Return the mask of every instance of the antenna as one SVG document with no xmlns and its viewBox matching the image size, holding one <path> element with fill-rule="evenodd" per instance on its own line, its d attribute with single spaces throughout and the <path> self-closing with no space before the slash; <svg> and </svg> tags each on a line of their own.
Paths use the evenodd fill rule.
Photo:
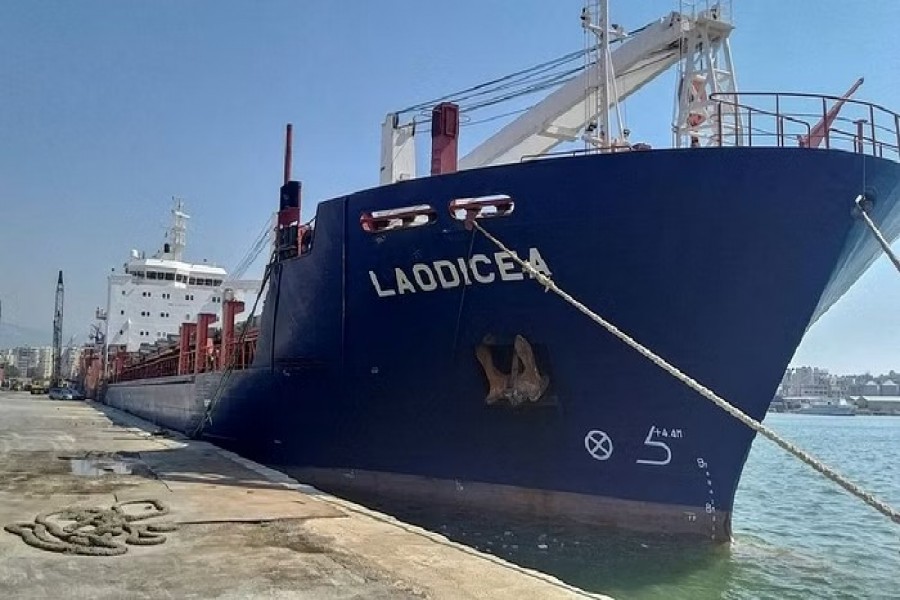
<svg viewBox="0 0 900 600">
<path fill-rule="evenodd" d="M 167 258 L 171 258 L 179 261 L 183 259 L 184 251 L 186 247 L 186 221 L 191 217 L 184 210 L 184 203 L 181 198 L 172 196 L 173 206 L 172 212 L 173 220 L 172 225 L 166 234 L 166 237 L 171 243 L 164 246 L 163 254 L 168 254 Z"/>
</svg>

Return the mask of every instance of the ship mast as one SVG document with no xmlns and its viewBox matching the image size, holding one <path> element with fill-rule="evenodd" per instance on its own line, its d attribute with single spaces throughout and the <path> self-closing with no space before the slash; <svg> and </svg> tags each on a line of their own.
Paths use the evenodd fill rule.
<svg viewBox="0 0 900 600">
<path fill-rule="evenodd" d="M 176 204 L 172 211 L 173 219 L 173 223 L 168 236 L 170 240 L 169 248 L 165 251 L 169 258 L 174 260 L 181 261 L 186 247 L 186 220 L 190 218 L 184 211 L 183 199 L 173 197 L 173 202 Z"/>
<path fill-rule="evenodd" d="M 617 87 L 615 67 L 612 60 L 610 48 L 611 42 L 620 40 L 626 37 L 620 27 L 611 25 L 609 19 L 609 0 L 590 0 L 583 10 L 581 19 L 583 28 L 597 37 L 597 42 L 590 44 L 592 62 L 597 66 L 598 80 L 593 86 L 589 85 L 585 100 L 587 106 L 594 100 L 593 114 L 597 115 L 597 120 L 589 123 L 582 138 L 587 144 L 600 149 L 614 149 L 616 144 L 627 143 L 628 132 L 624 125 L 620 109 L 620 99 Z M 611 113 L 613 109 L 616 115 L 617 137 L 611 135 Z"/>
</svg>

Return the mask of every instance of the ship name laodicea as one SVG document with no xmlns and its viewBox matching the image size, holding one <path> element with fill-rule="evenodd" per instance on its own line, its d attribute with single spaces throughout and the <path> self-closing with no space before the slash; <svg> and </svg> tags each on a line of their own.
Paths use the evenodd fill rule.
<svg viewBox="0 0 900 600">
<path fill-rule="evenodd" d="M 416 263 L 406 270 L 395 266 L 392 276 L 379 278 L 374 271 L 369 271 L 370 280 L 378 296 L 382 298 L 410 293 L 434 291 L 438 289 L 448 289 L 475 284 L 489 284 L 498 281 L 517 281 L 525 279 L 526 275 L 508 252 L 499 252 L 492 254 L 473 254 L 470 259 L 461 258 L 446 260 L 438 260 L 428 263 Z M 536 271 L 548 277 L 552 274 L 537 248 L 529 248 L 527 261 Z M 534 274 L 528 273 L 528 278 L 534 278 Z"/>
</svg>

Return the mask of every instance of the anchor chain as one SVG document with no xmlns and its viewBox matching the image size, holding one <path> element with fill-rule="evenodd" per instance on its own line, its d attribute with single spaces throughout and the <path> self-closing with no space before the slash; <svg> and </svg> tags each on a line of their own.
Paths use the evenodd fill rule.
<svg viewBox="0 0 900 600">
<path fill-rule="evenodd" d="M 26 544 L 47 551 L 71 554 L 98 556 L 114 556 L 126 554 L 128 545 L 157 545 L 166 542 L 166 537 L 160 534 L 175 531 L 178 527 L 173 523 L 138 524 L 137 522 L 151 518 L 163 516 L 169 513 L 169 507 L 158 499 L 121 501 L 106 509 L 91 507 L 70 507 L 57 511 L 38 514 L 33 523 L 15 523 L 3 527 L 7 532 L 20 536 Z M 144 514 L 129 514 L 122 508 L 128 505 L 148 505 Z"/>
<path fill-rule="evenodd" d="M 495 237 L 482 227 L 473 217 L 466 220 L 466 226 L 472 226 L 480 232 L 541 284 L 548 291 L 552 291 L 609 332 L 662 369 L 723 410 L 736 419 L 770 440 L 793 456 L 798 459 L 896 523 L 900 525 L 900 512 L 789 441 L 783 438 L 774 431 L 748 415 L 662 358 L 558 287 L 553 280 L 533 267 L 526 261 L 520 258 Z"/>
<path fill-rule="evenodd" d="M 871 218 L 868 213 L 866 198 L 862 193 L 855 200 L 855 204 L 858 208 L 858 212 L 874 236 L 897 270 L 900 272 L 900 261 L 891 248 L 889 244 Z"/>
</svg>

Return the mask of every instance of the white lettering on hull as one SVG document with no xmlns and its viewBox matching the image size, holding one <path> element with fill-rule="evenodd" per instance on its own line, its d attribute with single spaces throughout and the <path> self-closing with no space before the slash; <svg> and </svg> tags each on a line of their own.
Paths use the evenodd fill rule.
<svg viewBox="0 0 900 600">
<path fill-rule="evenodd" d="M 369 271 L 370 278 L 378 296 L 383 298 L 384 297 L 392 296 L 396 294 L 396 291 L 392 289 L 383 290 L 380 285 L 376 275 L 373 271 Z"/>
<path fill-rule="evenodd" d="M 369 277 L 378 296 L 382 298 L 419 292 L 430 292 L 439 289 L 451 289 L 465 285 L 493 283 L 498 280 L 503 281 L 522 281 L 525 275 L 508 252 L 498 252 L 490 256 L 482 254 L 476 254 L 467 259 L 458 257 L 455 261 L 443 259 L 427 263 L 415 263 L 409 270 L 411 277 L 401 267 L 395 267 L 393 281 L 381 281 L 374 271 L 369 271 Z M 542 274 L 549 277 L 552 273 L 537 248 L 530 248 L 528 254 L 528 263 Z"/>
<path fill-rule="evenodd" d="M 415 288 L 405 274 L 400 268 L 395 268 L 395 278 L 399 294 L 409 293 L 413 293 L 417 290 Z M 369 274 L 372 274 L 371 270 Z"/>
<path fill-rule="evenodd" d="M 434 291 L 437 287 L 437 283 L 429 265 L 420 263 L 414 265 L 412 269 L 414 280 L 422 291 Z"/>
<path fill-rule="evenodd" d="M 433 263 L 436 274 L 442 288 L 445 289 L 453 288 L 459 286 L 460 282 L 460 278 L 455 266 L 451 261 L 445 260 L 438 260 Z"/>
<path fill-rule="evenodd" d="M 478 282 L 485 284 L 493 282 L 495 278 L 494 272 L 487 275 L 480 274 L 477 264 L 480 263 L 491 265 L 491 261 L 487 256 L 480 254 L 476 254 L 469 260 L 474 279 Z"/>
</svg>

